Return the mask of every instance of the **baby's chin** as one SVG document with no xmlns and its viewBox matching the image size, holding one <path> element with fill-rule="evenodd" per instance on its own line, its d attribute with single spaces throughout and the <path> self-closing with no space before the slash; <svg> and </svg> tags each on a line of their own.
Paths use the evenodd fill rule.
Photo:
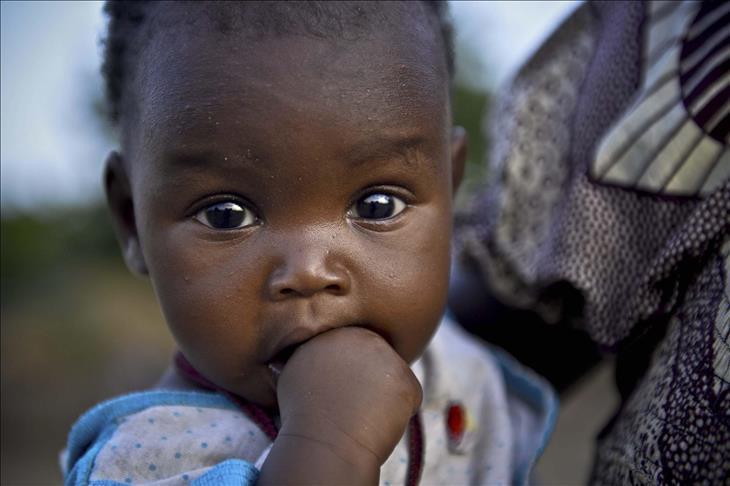
<svg viewBox="0 0 730 486">
<path fill-rule="evenodd" d="M 234 378 L 229 386 L 224 386 L 225 389 L 240 398 L 255 405 L 274 411 L 278 411 L 278 403 L 277 399 L 276 386 L 278 374 L 267 368 L 262 372 L 263 376 L 258 379 L 252 381 L 250 376 Z"/>
</svg>

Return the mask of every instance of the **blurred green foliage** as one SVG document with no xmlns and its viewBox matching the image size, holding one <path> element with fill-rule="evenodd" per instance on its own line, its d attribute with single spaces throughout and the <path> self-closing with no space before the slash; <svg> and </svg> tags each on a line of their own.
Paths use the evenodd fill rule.
<svg viewBox="0 0 730 486">
<path fill-rule="evenodd" d="M 483 157 L 486 147 L 486 140 L 481 125 L 489 107 L 490 95 L 464 86 L 457 85 L 453 93 L 452 104 L 454 124 L 464 127 L 467 131 L 469 136 L 469 151 L 468 164 L 477 170 L 482 172 L 483 162 Z"/>
<path fill-rule="evenodd" d="M 35 287 L 50 279 L 49 283 L 52 287 L 56 282 L 53 276 L 58 277 L 76 267 L 79 262 L 91 260 L 119 260 L 119 252 L 113 231 L 105 207 L 98 206 L 75 208 L 58 208 L 31 213 L 18 213 L 4 216 L 0 221 L 0 278 L 3 302 L 14 297 L 14 292 L 21 291 L 30 285 Z"/>
<path fill-rule="evenodd" d="M 468 136 L 468 157 L 461 188 L 456 202 L 457 208 L 466 204 L 469 198 L 483 183 L 487 173 L 484 161 L 484 155 L 489 143 L 482 128 L 482 122 L 487 114 L 490 107 L 491 96 L 487 93 L 471 89 L 465 86 L 457 85 L 452 94 L 452 104 L 454 124 L 465 128 Z"/>
</svg>

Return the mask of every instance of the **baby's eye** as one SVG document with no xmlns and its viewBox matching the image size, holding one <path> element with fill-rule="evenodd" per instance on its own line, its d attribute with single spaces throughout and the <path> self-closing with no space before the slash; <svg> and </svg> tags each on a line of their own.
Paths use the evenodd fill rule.
<svg viewBox="0 0 730 486">
<path fill-rule="evenodd" d="M 211 228 L 224 230 L 239 229 L 249 226 L 256 223 L 257 219 L 253 212 L 245 206 L 231 201 L 211 204 L 194 215 L 194 219 Z"/>
<path fill-rule="evenodd" d="M 391 218 L 401 213 L 406 207 L 406 203 L 398 197 L 389 194 L 379 193 L 373 193 L 363 197 L 353 204 L 348 212 L 348 216 L 361 219 L 376 220 Z"/>
</svg>

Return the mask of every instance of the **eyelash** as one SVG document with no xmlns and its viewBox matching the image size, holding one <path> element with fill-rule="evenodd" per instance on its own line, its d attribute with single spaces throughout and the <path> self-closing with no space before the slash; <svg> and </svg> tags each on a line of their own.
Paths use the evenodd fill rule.
<svg viewBox="0 0 730 486">
<path fill-rule="evenodd" d="M 230 231 L 241 230 L 255 225 L 261 222 L 257 211 L 253 209 L 253 205 L 237 197 L 229 196 L 223 196 L 219 198 L 210 198 L 205 200 L 194 210 L 191 213 L 192 218 L 207 227 L 219 231 Z M 229 222 L 233 216 L 244 218 L 237 225 L 230 227 L 217 227 L 209 218 L 207 212 L 217 207 L 222 207 L 221 212 L 234 210 L 237 215 L 227 214 L 218 214 L 223 220 L 218 222 Z M 240 211 L 234 209 L 239 207 Z"/>
<path fill-rule="evenodd" d="M 351 201 L 346 212 L 347 217 L 363 225 L 384 225 L 395 219 L 410 207 L 412 198 L 410 194 L 402 194 L 405 190 L 395 190 L 391 187 L 370 187 Z M 191 212 L 192 219 L 209 228 L 218 231 L 231 231 L 242 230 L 259 224 L 263 221 L 258 215 L 257 211 L 253 209 L 253 205 L 238 197 L 230 196 L 222 196 L 218 198 L 207 198 Z M 369 217 L 357 214 L 357 211 L 366 211 L 377 212 L 376 201 L 390 206 L 384 209 L 390 214 L 382 217 Z M 211 214 L 207 212 L 219 206 L 218 225 L 210 219 Z M 371 198 L 370 207 L 364 202 Z M 225 227 L 229 223 L 231 223 L 232 217 L 235 224 Z M 362 202 L 366 205 L 358 207 Z M 239 214 L 232 215 L 231 211 Z"/>
<path fill-rule="evenodd" d="M 391 190 L 374 188 L 376 189 L 370 189 L 366 192 L 358 196 L 348 208 L 347 215 L 352 219 L 362 222 L 367 222 L 371 224 L 382 224 L 395 218 L 409 207 L 409 203 L 408 198 L 395 193 Z M 381 208 L 394 213 L 381 217 L 368 217 L 356 214 L 358 210 L 366 210 L 377 211 L 373 204 L 376 201 L 387 204 L 392 204 L 387 208 Z M 361 203 L 365 203 L 369 199 L 371 200 L 370 207 L 358 207 Z M 382 199 L 389 198 L 387 202 Z"/>
</svg>

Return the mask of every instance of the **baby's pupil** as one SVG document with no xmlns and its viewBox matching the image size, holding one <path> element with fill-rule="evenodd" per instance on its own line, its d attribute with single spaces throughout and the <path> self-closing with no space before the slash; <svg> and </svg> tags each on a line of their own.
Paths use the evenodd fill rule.
<svg viewBox="0 0 730 486">
<path fill-rule="evenodd" d="M 210 207 L 206 212 L 206 216 L 210 225 L 216 228 L 232 228 L 237 227 L 244 221 L 245 215 L 245 210 L 237 205 L 227 203 L 225 204 L 220 204 Z"/>
<path fill-rule="evenodd" d="M 392 197 L 384 194 L 373 194 L 358 201 L 357 206 L 357 213 L 359 217 L 369 219 L 382 219 L 391 217 L 396 206 Z"/>
</svg>

